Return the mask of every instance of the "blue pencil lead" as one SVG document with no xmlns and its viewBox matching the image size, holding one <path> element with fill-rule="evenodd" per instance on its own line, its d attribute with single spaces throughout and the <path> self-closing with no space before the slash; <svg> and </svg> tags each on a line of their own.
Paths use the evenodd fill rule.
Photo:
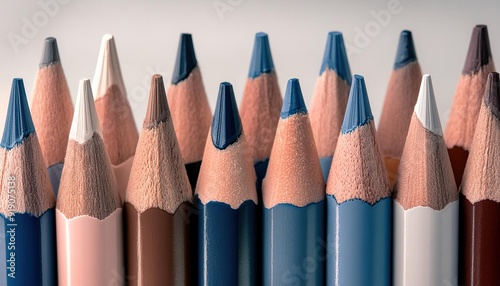
<svg viewBox="0 0 500 286">
<path fill-rule="evenodd" d="M 274 66 L 271 52 L 269 42 L 268 35 L 262 32 L 256 33 L 255 39 L 249 73 L 248 78 L 255 78 L 261 74 L 266 73 L 270 73 L 274 72 Z"/>
<path fill-rule="evenodd" d="M 219 93 L 212 123 L 212 132 L 211 130 L 212 141 L 215 147 L 219 149 L 224 149 L 228 146 L 237 141 L 242 132 L 242 127 L 240 118 L 237 107 L 232 85 L 226 81 L 220 84 Z"/>
<path fill-rule="evenodd" d="M 341 79 L 345 80 L 349 84 L 351 84 L 351 74 L 343 38 L 342 33 L 334 31 L 328 33 L 328 37 L 327 42 L 324 53 L 323 60 L 320 71 L 320 76 L 327 68 L 336 72 Z"/>
<path fill-rule="evenodd" d="M 192 35 L 183 33 L 180 38 L 176 61 L 173 75 L 172 80 L 172 84 L 177 84 L 181 81 L 187 78 L 192 71 L 197 65 L 197 61 L 195 53 L 193 44 Z"/>
<path fill-rule="evenodd" d="M 295 78 L 293 78 L 288 81 L 282 108 L 281 113 L 281 118 L 284 119 L 295 114 L 300 113 L 307 113 L 307 109 L 304 101 L 300 85 L 299 80 Z"/>
<path fill-rule="evenodd" d="M 353 77 L 350 93 L 347 105 L 343 123 L 341 129 L 341 133 L 344 134 L 349 133 L 353 131 L 357 128 L 366 124 L 373 119 L 373 114 L 372 114 L 367 92 L 365 84 L 364 77 L 360 75 L 355 74 Z"/>
</svg>

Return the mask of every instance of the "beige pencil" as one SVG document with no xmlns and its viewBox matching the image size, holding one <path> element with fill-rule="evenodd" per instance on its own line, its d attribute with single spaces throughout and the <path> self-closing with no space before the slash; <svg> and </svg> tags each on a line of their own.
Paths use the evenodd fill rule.
<svg viewBox="0 0 500 286">
<path fill-rule="evenodd" d="M 65 165 L 62 175 L 56 209 L 57 244 L 58 254 L 58 278 L 60 286 L 116 285 L 124 285 L 124 279 L 122 217 L 122 206 L 116 187 L 116 183 L 101 135 L 91 89 L 90 80 L 86 79 L 80 81 L 79 91 L 65 159 Z"/>
</svg>

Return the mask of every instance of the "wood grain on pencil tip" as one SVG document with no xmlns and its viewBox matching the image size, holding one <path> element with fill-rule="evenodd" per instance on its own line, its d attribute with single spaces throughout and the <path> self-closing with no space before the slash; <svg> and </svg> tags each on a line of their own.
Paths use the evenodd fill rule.
<svg viewBox="0 0 500 286">
<path fill-rule="evenodd" d="M 460 251 L 464 258 L 460 270 L 463 274 L 463 282 L 468 285 L 492 285 L 500 280 L 500 273 L 497 267 L 497 262 L 500 255 L 500 247 L 498 243 L 500 236 L 500 193 L 498 187 L 500 183 L 500 167 L 497 162 L 500 155 L 500 116 L 499 112 L 500 106 L 500 78 L 498 73 L 494 72 L 489 74 L 486 85 L 484 98 L 482 101 L 475 132 L 463 178 L 461 190 L 461 225 L 464 242 Z"/>
<path fill-rule="evenodd" d="M 89 79 L 82 79 L 80 83 L 70 135 L 61 180 L 56 209 L 59 285 L 103 285 L 112 281 L 118 285 L 124 285 L 123 243 L 122 222 L 122 205 L 113 171 L 101 135 L 100 126 L 95 107 Z"/>
<path fill-rule="evenodd" d="M 173 122 L 182 156 L 186 167 L 191 186 L 194 190 L 195 187 L 204 150 L 206 137 L 208 133 L 212 116 L 208 100 L 203 83 L 200 70 L 195 53 L 193 41 L 191 34 L 181 34 L 177 54 L 172 80 L 167 92 L 167 96 Z"/>
<path fill-rule="evenodd" d="M 50 37 L 45 39 L 42 56 L 37 73 L 31 99 L 31 107 L 33 118 L 45 163 L 48 170 L 54 192 L 57 195 L 68 139 L 74 109 L 69 90 L 61 63 L 57 42 L 55 38 Z"/>
<path fill-rule="evenodd" d="M 192 200 L 192 193 L 176 137 L 167 101 L 163 79 L 160 75 L 152 75 L 149 101 L 132 168 L 126 194 L 125 205 L 126 230 L 127 276 L 129 285 L 189 285 L 193 266 L 189 258 L 190 249 L 189 240 L 190 236 L 187 215 L 181 208 L 191 206 Z"/>
<path fill-rule="evenodd" d="M 419 86 L 422 75 L 421 69 L 417 57 L 412 32 L 408 30 L 403 30 L 400 35 L 396 56 L 392 71 L 387 88 L 386 94 L 378 128 L 378 137 L 382 154 L 384 158 L 391 185 L 395 182 L 399 162 L 404 146 L 413 111 L 414 106 L 417 100 Z"/>
<path fill-rule="evenodd" d="M 119 61 L 114 36 L 107 34 L 103 36 L 97 64 L 93 80 L 93 92 L 95 99 L 95 105 L 101 125 L 102 135 L 118 184 L 118 189 L 121 199 L 124 198 L 130 170 L 138 139 L 138 133 L 130 106 L 128 101 Z"/>
<path fill-rule="evenodd" d="M 458 263 L 458 194 L 442 131 L 430 75 L 424 75 L 422 81 L 418 98 L 411 121 L 398 172 L 398 179 L 395 187 L 393 253 L 393 282 L 397 285 L 436 285 L 444 283 L 456 286 L 458 277 L 457 267 Z"/>
<path fill-rule="evenodd" d="M 320 71 L 320 75 L 316 82 L 310 114 L 311 121 L 311 125 L 322 169 L 323 175 L 326 181 L 328 176 L 338 137 L 344 116 L 349 94 L 351 79 L 351 75 L 342 33 L 338 32 L 329 32 Z"/>
<path fill-rule="evenodd" d="M 459 79 L 444 135 L 456 181 L 458 187 L 461 182 L 463 173 L 472 141 L 481 104 L 484 92 L 488 74 L 496 70 L 492 59 L 487 25 L 477 25 L 473 29 L 463 71 Z"/>
<path fill-rule="evenodd" d="M 55 205 L 55 199 L 43 159 L 41 150 L 29 109 L 22 79 L 17 78 L 13 80 L 4 131 L 0 147 L 0 252 L 3 253 L 3 258 L 0 262 L 0 285 L 57 285 L 57 274 L 54 209 Z"/>
<path fill-rule="evenodd" d="M 196 190 L 197 198 L 197 205 L 200 213 L 198 245 L 199 249 L 198 261 L 199 285 L 258 285 L 257 270 L 258 265 L 256 244 L 258 239 L 256 231 L 256 212 L 257 198 L 254 169 L 241 123 L 231 83 L 223 82 L 220 86 L 213 120 L 206 144 L 203 161 Z"/>
</svg>

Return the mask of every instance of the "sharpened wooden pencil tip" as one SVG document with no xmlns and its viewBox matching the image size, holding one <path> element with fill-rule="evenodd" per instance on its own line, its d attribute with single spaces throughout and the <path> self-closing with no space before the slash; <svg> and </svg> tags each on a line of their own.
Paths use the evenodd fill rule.
<svg viewBox="0 0 500 286">
<path fill-rule="evenodd" d="M 75 110 L 72 124 L 69 136 L 69 138 L 74 140 L 81 144 L 85 143 L 87 141 L 92 137 L 94 133 L 98 133 L 102 137 L 98 118 L 94 103 L 94 100 L 92 92 L 91 84 L 89 79 L 82 79 L 79 84 L 79 88 L 75 106 Z"/>
<path fill-rule="evenodd" d="M 19 78 L 14 78 L 12 82 L 11 92 L 2 140 L 1 139 L 0 147 L 10 150 L 17 145 L 21 144 L 26 137 L 35 132 L 34 126 L 27 101 L 23 79 Z"/>
<path fill-rule="evenodd" d="M 60 62 L 59 52 L 58 49 L 57 41 L 54 37 L 49 37 L 45 39 L 44 48 L 42 55 L 41 61 L 39 65 L 40 67 L 44 67 L 50 65 L 55 64 Z"/>
<path fill-rule="evenodd" d="M 466 60 L 462 74 L 476 74 L 482 66 L 485 66 L 490 61 L 491 55 L 491 51 L 488 32 L 486 25 L 476 25 L 473 30 Z"/>
<path fill-rule="evenodd" d="M 146 116 L 144 122 L 144 128 L 150 128 L 156 125 L 161 122 L 165 122 L 170 116 L 170 113 L 166 97 L 165 87 L 164 86 L 163 78 L 160 74 L 156 74 L 152 76 L 150 90 L 150 94 L 148 106 Z"/>
<path fill-rule="evenodd" d="M 423 75 L 420 89 L 418 99 L 414 111 L 420 121 L 425 128 L 435 134 L 442 136 L 443 134 L 437 107 L 432 83 L 431 76 L 427 74 Z"/>
</svg>

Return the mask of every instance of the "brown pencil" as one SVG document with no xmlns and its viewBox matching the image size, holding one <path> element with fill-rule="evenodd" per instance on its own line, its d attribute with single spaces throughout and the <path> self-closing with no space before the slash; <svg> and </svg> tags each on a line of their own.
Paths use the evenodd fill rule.
<svg viewBox="0 0 500 286">
<path fill-rule="evenodd" d="M 482 101 L 475 130 L 475 134 L 470 146 L 470 152 L 464 172 L 460 197 L 461 223 L 460 227 L 463 231 L 463 244 L 460 251 L 464 258 L 462 268 L 458 269 L 463 275 L 463 284 L 468 285 L 498 285 L 500 278 L 499 264 L 500 250 L 500 167 L 498 160 L 500 156 L 500 81 L 499 74 L 495 72 L 489 74 L 484 97 Z"/>
<path fill-rule="evenodd" d="M 73 115 L 73 106 L 69 90 L 61 63 L 57 42 L 55 38 L 50 37 L 45 39 L 44 49 L 34 85 L 31 101 L 31 110 L 34 123 L 44 159 L 45 164 L 48 169 L 49 175 L 54 193 L 57 194 L 61 174 Z"/>
<path fill-rule="evenodd" d="M 467 55 L 464 67 L 457 86 L 453 103 L 444 135 L 450 158 L 457 186 L 460 186 L 469 151 L 474 133 L 488 74 L 494 71 L 495 69 L 491 54 L 487 25 L 476 25 L 473 30 Z"/>
<path fill-rule="evenodd" d="M 181 210 L 183 206 L 189 207 L 192 201 L 192 193 L 176 137 L 167 101 L 163 79 L 160 75 L 153 75 L 151 82 L 150 98 L 131 173 L 125 200 L 127 251 L 127 273 L 130 285 L 190 285 L 190 270 L 195 265 L 189 265 L 188 253 L 189 249 L 188 221 L 185 217 L 186 213 Z"/>
</svg>

